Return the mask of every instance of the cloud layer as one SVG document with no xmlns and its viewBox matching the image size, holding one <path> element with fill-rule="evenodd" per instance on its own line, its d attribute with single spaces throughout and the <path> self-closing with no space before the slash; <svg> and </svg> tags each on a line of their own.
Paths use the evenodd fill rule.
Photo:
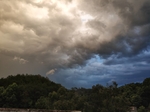
<svg viewBox="0 0 150 112">
<path fill-rule="evenodd" d="M 81 73 L 77 73 L 73 77 L 82 73 L 81 67 L 87 72 L 87 63 L 96 55 L 101 57 L 100 61 L 101 60 L 105 60 L 102 62 L 98 62 L 103 66 L 96 66 L 91 69 L 106 69 L 102 72 L 98 71 L 102 75 L 98 75 L 95 77 L 99 77 L 102 79 L 103 76 L 113 77 L 113 73 L 109 73 L 109 74 L 105 71 L 110 71 L 118 67 L 120 70 L 122 66 L 125 67 L 125 62 L 137 60 L 136 66 L 140 63 L 146 63 L 146 68 L 149 64 L 149 60 L 147 57 L 144 62 L 140 59 L 136 60 L 139 55 L 145 56 L 143 52 L 149 52 L 150 38 L 150 1 L 148 0 L 101 0 L 75 0 L 77 1 L 69 0 L 58 0 L 60 1 L 52 0 L 19 0 L 11 1 L 1 0 L 0 3 L 0 60 L 1 76 L 4 76 L 17 73 L 32 73 L 51 74 L 51 70 L 57 69 L 59 75 L 60 74 L 69 74 L 77 68 Z M 126 70 L 119 72 L 113 70 L 113 72 L 117 72 L 117 74 L 124 74 L 128 70 L 126 67 Z M 96 73 L 93 70 L 93 73 L 89 73 L 91 81 Z M 94 64 L 88 65 L 88 66 L 92 67 Z M 56 80 L 57 77 L 51 76 Z M 133 67 L 131 72 L 135 71 Z M 83 80 L 86 82 L 87 79 Z M 57 73 L 55 71 L 52 73 Z"/>
</svg>

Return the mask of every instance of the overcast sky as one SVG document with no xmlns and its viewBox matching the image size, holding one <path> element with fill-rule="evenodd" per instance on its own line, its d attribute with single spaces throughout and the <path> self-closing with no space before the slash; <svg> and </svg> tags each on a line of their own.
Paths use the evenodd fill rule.
<svg viewBox="0 0 150 112">
<path fill-rule="evenodd" d="M 9 76 L 7 75 L 26 74 L 39 74 L 57 83 L 59 83 L 68 88 L 75 87 L 90 87 L 98 83 L 104 85 L 112 81 L 116 81 L 120 85 L 121 85 L 133 82 L 142 82 L 145 78 L 150 77 L 150 0 L 0 0 L 0 78 Z"/>
</svg>

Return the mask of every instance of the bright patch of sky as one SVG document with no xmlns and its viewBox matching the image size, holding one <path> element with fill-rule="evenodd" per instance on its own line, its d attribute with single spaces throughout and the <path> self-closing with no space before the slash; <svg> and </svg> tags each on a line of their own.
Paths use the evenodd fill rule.
<svg viewBox="0 0 150 112">
<path fill-rule="evenodd" d="M 99 55 L 94 55 L 91 59 L 87 60 L 86 66 L 87 64 L 87 66 L 93 64 L 93 63 L 97 63 L 102 64 L 104 62 L 104 58 L 103 60 Z"/>
</svg>

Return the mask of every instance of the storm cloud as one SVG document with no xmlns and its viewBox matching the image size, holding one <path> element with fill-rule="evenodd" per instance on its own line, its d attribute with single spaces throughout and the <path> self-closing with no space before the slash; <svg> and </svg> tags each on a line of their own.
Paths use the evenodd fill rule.
<svg viewBox="0 0 150 112">
<path fill-rule="evenodd" d="M 98 72 L 89 73 L 90 79 L 84 79 L 82 83 L 87 80 L 93 79 L 94 75 L 98 73 L 103 75 L 95 75 L 100 78 L 104 75 L 109 74 L 108 77 L 114 77 L 114 74 L 124 74 L 127 70 L 119 72 L 113 70 L 120 64 L 120 66 L 125 66 L 125 63 L 138 60 L 138 64 L 145 62 L 147 67 L 149 64 L 149 55 L 143 62 L 141 56 L 146 57 L 145 52 L 149 53 L 150 37 L 150 0 L 78 0 L 20 0 L 1 0 L 0 3 L 0 70 L 1 78 L 11 74 L 22 73 L 38 73 L 42 75 L 53 74 L 52 76 L 48 76 L 60 83 L 66 81 L 66 74 L 73 73 L 72 77 L 84 77 L 84 75 L 88 70 L 87 65 L 92 58 L 96 55 L 101 58 L 102 62 L 99 62 L 102 66 L 95 66 L 94 70 L 99 68 Z M 105 71 L 111 71 L 112 68 L 114 73 L 108 73 Z M 76 68 L 78 72 L 73 72 Z M 132 74 L 134 74 L 135 69 L 133 69 Z M 85 71 L 83 74 L 81 68 Z M 92 67 L 93 63 L 89 66 Z"/>
</svg>

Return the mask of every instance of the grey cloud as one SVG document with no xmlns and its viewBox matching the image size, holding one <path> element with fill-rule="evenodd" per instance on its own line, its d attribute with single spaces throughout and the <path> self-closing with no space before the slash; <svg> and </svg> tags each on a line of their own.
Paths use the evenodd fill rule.
<svg viewBox="0 0 150 112">
<path fill-rule="evenodd" d="M 78 2 L 79 9 L 86 14 L 91 14 L 95 19 L 91 20 L 86 23 L 85 29 L 88 28 L 90 29 L 86 31 L 92 34 L 87 34 L 81 35 L 85 32 L 81 30 L 81 34 L 76 32 L 80 26 L 81 22 L 80 18 L 76 16 L 78 12 L 71 13 L 73 17 L 72 17 L 61 10 L 62 6 L 57 2 L 53 3 L 49 2 L 48 7 L 44 1 L 37 3 L 30 1 L 22 2 L 18 1 L 11 3 L 10 1 L 8 2 L 1 1 L 2 5 L 11 6 L 11 9 L 3 7 L 0 9 L 4 9 L 5 13 L 2 12 L 1 20 L 6 21 L 7 19 L 6 25 L 10 22 L 10 26 L 14 25 L 14 27 L 19 29 L 15 32 L 11 29 L 3 29 L 3 34 L 10 33 L 12 44 L 15 44 L 16 47 L 20 47 L 21 52 L 26 53 L 30 53 L 32 56 L 32 52 L 36 53 L 45 52 L 47 51 L 47 55 L 54 60 L 58 60 L 53 58 L 56 57 L 63 61 L 61 58 L 61 54 L 65 54 L 69 57 L 65 64 L 82 64 L 85 60 L 89 59 L 91 55 L 97 53 L 101 55 L 105 54 L 110 55 L 113 53 L 123 52 L 122 53 L 127 55 L 134 52 L 138 52 L 143 49 L 147 47 L 147 44 L 144 45 L 145 41 L 149 42 L 149 37 L 141 37 L 147 32 L 149 36 L 148 30 L 149 28 L 142 28 L 142 30 L 145 29 L 143 34 L 135 38 L 136 40 L 136 44 L 133 38 L 129 35 L 134 35 L 136 36 L 134 32 L 131 32 L 131 34 L 125 35 L 124 34 L 131 30 L 135 26 L 139 24 L 135 24 L 133 27 L 131 23 L 134 19 L 135 13 L 140 16 L 145 13 L 149 13 L 148 5 L 146 5 L 148 1 L 138 2 L 134 4 L 128 1 L 106 1 L 102 0 L 86 1 L 82 1 Z M 132 47 L 129 53 L 127 49 L 127 44 Z M 57 47 L 61 47 L 57 53 L 53 53 Z M 141 18 L 148 20 L 148 15 L 145 15 Z M 14 40 L 19 41 L 20 39 L 20 45 L 14 43 Z M 41 16 L 39 15 L 44 16 L 43 19 L 38 19 L 37 15 Z M 41 14 L 43 9 L 47 15 Z M 44 7 L 37 7 L 37 4 L 41 5 Z M 139 8 L 135 9 L 136 5 L 139 5 Z M 114 19 L 114 23 L 109 21 Z M 112 17 L 108 16 L 112 13 Z M 17 31 L 22 33 L 19 34 L 18 35 Z M 32 12 L 34 15 L 33 17 Z"/>
<path fill-rule="evenodd" d="M 26 64 L 28 61 L 22 58 L 18 57 L 15 56 L 13 59 L 14 61 L 18 61 L 23 64 Z"/>
<path fill-rule="evenodd" d="M 149 10 L 150 2 L 150 1 L 146 0 L 145 0 L 142 7 L 140 8 L 139 12 L 136 13 L 133 18 L 134 21 L 133 24 L 138 25 L 142 25 L 149 24 L 150 14 L 149 16 L 150 12 L 150 8 Z"/>
<path fill-rule="evenodd" d="M 147 0 L 131 0 L 133 1 L 125 0 L 93 0 L 95 1 L 87 0 L 81 0 L 73 1 L 63 0 L 57 1 L 45 0 L 40 2 L 36 2 L 31 0 L 22 0 L 8 1 L 0 0 L 0 5 L 0 54 L 4 56 L 1 58 L 2 63 L 1 66 L 6 62 L 2 60 L 8 59 L 8 64 L 16 65 L 15 74 L 17 70 L 17 68 L 20 64 L 13 60 L 14 56 L 21 57 L 16 60 L 27 60 L 28 62 L 21 66 L 20 72 L 23 71 L 23 67 L 27 67 L 26 70 L 32 72 L 37 71 L 28 67 L 32 62 L 32 67 L 35 63 L 35 69 L 42 67 L 41 73 L 45 73 L 54 68 L 62 68 L 67 69 L 67 67 L 73 68 L 79 65 L 86 65 L 86 61 L 90 59 L 93 55 L 97 54 L 106 60 L 105 65 L 109 64 L 114 63 L 108 59 L 115 55 L 120 59 L 136 56 L 142 52 L 147 49 L 150 44 L 150 16 L 150 12 L 149 8 L 150 2 Z M 123 63 L 116 59 L 117 63 Z M 4 69 L 7 69 L 7 67 L 1 67 Z M 6 71 L 2 73 L 9 74 Z"/>
<path fill-rule="evenodd" d="M 54 75 L 49 76 L 50 79 L 56 82 L 60 83 L 66 87 L 70 88 L 73 87 L 90 87 L 95 84 L 99 84 L 98 83 L 103 85 L 106 86 L 106 84 L 112 81 L 116 81 L 119 85 L 127 84 L 133 82 L 141 82 L 143 81 L 145 77 L 149 77 L 149 71 L 150 73 L 149 64 L 147 61 L 146 56 L 148 59 L 149 55 L 149 52 L 142 54 L 139 55 L 139 56 L 131 58 L 122 58 L 120 59 L 113 57 L 110 58 L 115 62 L 111 64 L 105 64 L 105 59 L 104 62 L 102 62 L 98 59 L 94 59 L 96 58 L 94 56 L 93 59 L 88 60 L 86 65 L 81 67 L 78 66 L 73 68 L 65 69 L 61 69 Z M 100 59 L 103 60 L 103 58 Z M 97 61 L 99 60 L 100 62 Z"/>
<path fill-rule="evenodd" d="M 149 25 L 148 16 L 149 10 L 147 4 L 149 4 L 148 0 L 142 1 L 133 2 L 129 1 L 121 1 L 117 0 L 115 1 L 111 1 L 103 7 L 99 5 L 102 1 L 95 1 L 81 2 L 87 7 L 82 7 L 81 9 L 86 11 L 91 14 L 94 13 L 99 19 L 99 23 L 94 20 L 87 23 L 91 26 L 89 27 L 95 27 L 97 31 L 102 32 L 98 35 L 95 36 L 99 37 L 99 40 L 102 36 L 103 40 L 104 41 L 98 40 L 95 41 L 93 46 L 96 46 L 96 49 L 93 50 L 93 52 L 97 53 L 103 56 L 103 55 L 107 55 L 108 56 L 112 54 L 120 54 L 120 52 L 122 56 L 130 56 L 135 55 L 139 53 L 144 49 L 146 49 L 149 44 L 150 40 L 149 39 L 150 34 L 149 33 Z M 107 21 L 106 23 L 104 19 L 103 21 L 103 16 L 108 19 L 110 17 L 106 14 L 114 15 L 113 16 L 116 14 L 118 15 L 121 20 L 121 22 L 118 21 L 114 26 L 109 29 L 110 25 L 107 25 Z M 139 31 L 132 31 L 137 27 L 141 28 L 140 29 Z M 109 38 L 109 36 L 112 38 L 105 41 L 105 38 Z M 120 31 L 115 34 L 117 35 L 112 35 L 116 32 L 116 30 Z M 135 20 L 140 17 L 143 20 Z M 116 22 L 114 20 L 112 17 L 112 22 Z M 103 22 L 103 25 L 98 24 Z M 90 6 L 89 7 L 88 2 L 90 2 Z M 106 34 L 105 33 L 110 34 L 108 35 L 104 35 Z M 143 23 L 137 23 L 139 22 L 137 21 L 141 22 Z M 105 26 L 105 29 L 104 27 L 100 26 Z M 113 10 L 108 10 L 111 9 Z M 94 40 L 94 35 L 93 38 Z"/>
<path fill-rule="evenodd" d="M 110 57 L 106 59 L 103 63 L 106 65 L 111 65 L 122 64 L 133 63 L 137 64 L 140 63 L 138 64 L 143 63 L 147 63 L 147 66 L 150 62 L 149 56 L 150 58 L 149 50 L 146 50 L 141 53 L 135 56 L 129 57 L 131 58 L 125 57 L 121 57 L 121 58 L 116 55 Z"/>
</svg>

